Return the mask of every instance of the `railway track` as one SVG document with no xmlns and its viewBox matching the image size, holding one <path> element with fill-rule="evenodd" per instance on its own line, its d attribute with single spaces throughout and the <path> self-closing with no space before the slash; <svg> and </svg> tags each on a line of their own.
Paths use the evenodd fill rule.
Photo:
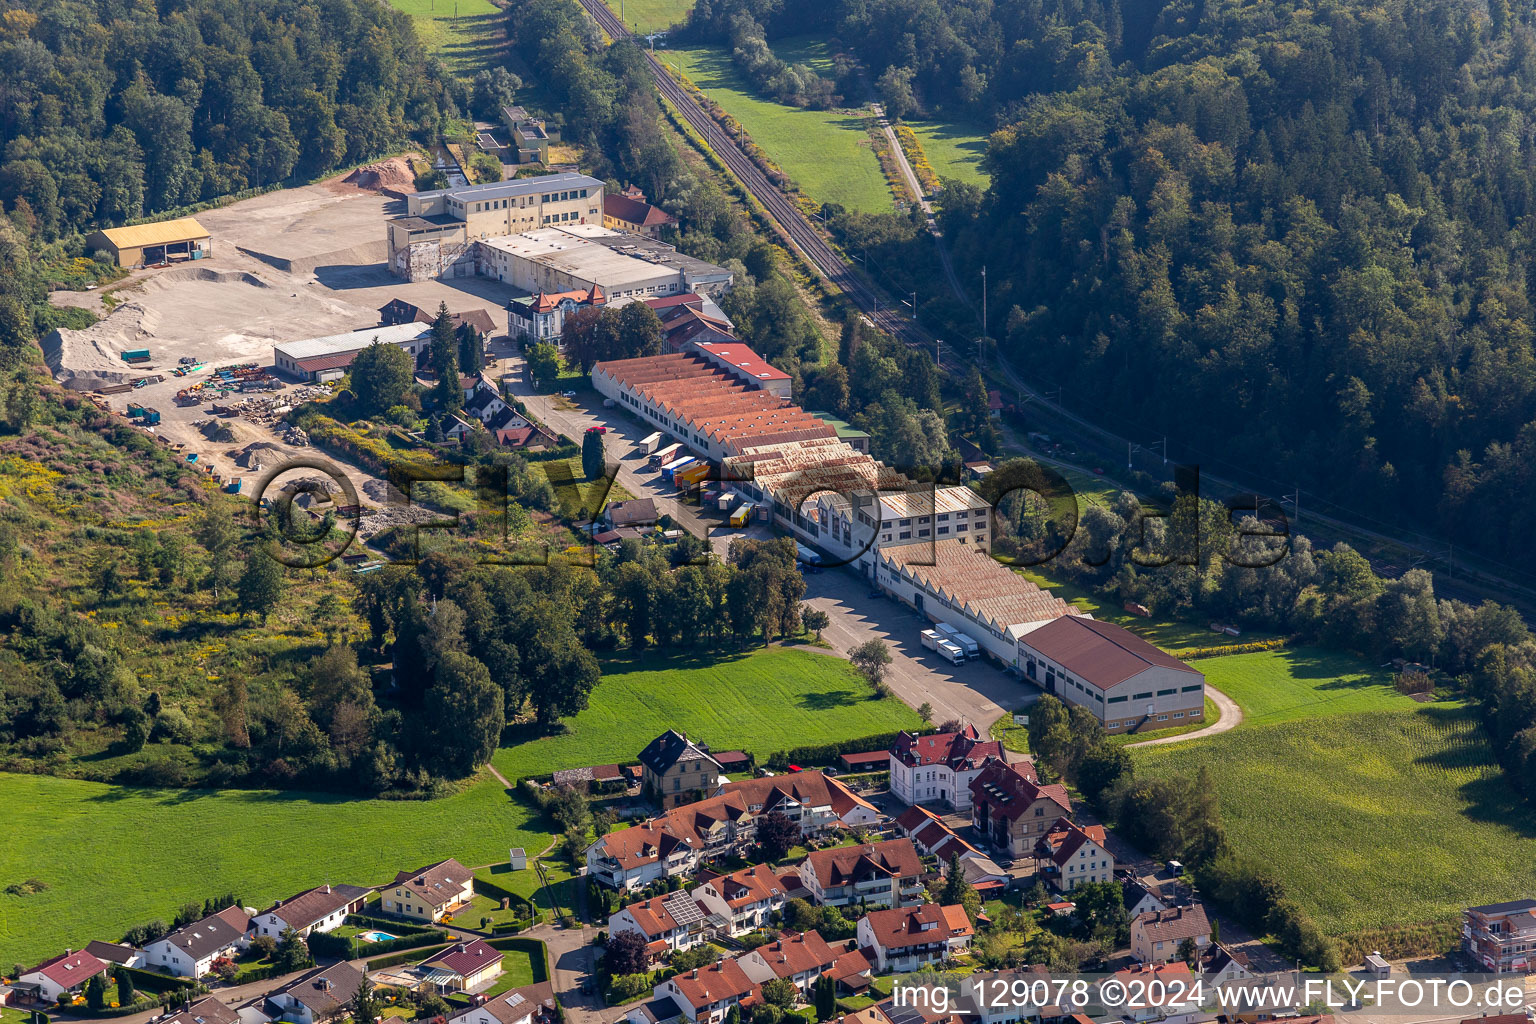
<svg viewBox="0 0 1536 1024">
<path fill-rule="evenodd" d="M 877 293 L 823 237 L 790 198 L 774 185 L 730 137 L 669 74 L 658 59 L 648 50 L 643 53 L 659 91 L 709 145 L 774 221 L 783 235 L 824 278 L 847 295 L 878 327 L 912 345 L 930 345 L 934 342 L 918 325 L 889 308 L 881 309 Z M 601 0 L 579 0 L 586 11 L 612 39 L 629 38 L 632 34 Z"/>
</svg>

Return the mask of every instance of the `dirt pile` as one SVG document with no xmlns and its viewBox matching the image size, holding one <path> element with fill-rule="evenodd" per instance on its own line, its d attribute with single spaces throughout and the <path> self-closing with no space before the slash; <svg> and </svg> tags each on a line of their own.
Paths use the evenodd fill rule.
<svg viewBox="0 0 1536 1024">
<path fill-rule="evenodd" d="M 350 184 L 362 189 L 381 192 L 387 189 L 397 191 L 414 191 L 414 176 L 409 163 L 404 157 L 395 157 L 381 162 L 360 167 L 341 180 L 345 183 Z"/>
</svg>

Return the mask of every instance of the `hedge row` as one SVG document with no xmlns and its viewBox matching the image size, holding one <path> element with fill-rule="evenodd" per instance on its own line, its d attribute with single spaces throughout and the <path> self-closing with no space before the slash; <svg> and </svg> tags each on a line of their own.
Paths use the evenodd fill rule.
<svg viewBox="0 0 1536 1024">
<path fill-rule="evenodd" d="M 1290 638 L 1280 637 L 1229 645 L 1221 645 L 1180 649 L 1168 652 L 1171 656 L 1184 660 L 1194 660 L 1202 658 L 1262 652 L 1277 649 L 1285 646 L 1290 642 Z"/>
<path fill-rule="evenodd" d="M 126 973 L 132 978 L 134 989 L 154 993 L 160 993 L 192 989 L 196 987 L 196 982 L 191 979 L 177 977 L 137 968 L 118 966 L 117 972 Z"/>
<path fill-rule="evenodd" d="M 429 932 L 435 930 L 432 925 L 400 919 L 389 919 L 360 914 L 352 914 L 347 916 L 344 923 L 353 926 L 387 931 L 396 934 L 415 932 Z"/>
<path fill-rule="evenodd" d="M 372 971 L 402 964 L 419 962 L 450 948 L 452 943 L 431 947 L 425 947 L 402 953 L 398 953 L 367 961 L 367 971 Z"/>
<path fill-rule="evenodd" d="M 399 950 L 416 949 L 423 946 L 445 943 L 451 938 L 445 930 L 418 930 L 389 940 L 355 943 L 354 938 L 338 936 L 331 933 L 312 933 L 308 941 L 312 955 L 338 959 L 352 959 L 390 953 Z"/>
<path fill-rule="evenodd" d="M 816 766 L 832 764 L 840 754 L 888 750 L 899 738 L 900 732 L 888 732 L 837 742 L 799 747 L 775 753 L 769 757 L 766 763 L 770 768 L 781 769 L 791 764 Z M 933 732 L 932 728 L 918 730 L 918 732 Z"/>
</svg>

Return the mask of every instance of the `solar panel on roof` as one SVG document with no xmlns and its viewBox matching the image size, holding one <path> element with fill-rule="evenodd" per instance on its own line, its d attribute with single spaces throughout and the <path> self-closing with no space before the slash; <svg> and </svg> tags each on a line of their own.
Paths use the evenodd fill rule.
<svg viewBox="0 0 1536 1024">
<path fill-rule="evenodd" d="M 680 926 L 687 927 L 704 920 L 705 915 L 693 898 L 684 892 L 672 896 L 663 901 L 663 906 Z"/>
</svg>

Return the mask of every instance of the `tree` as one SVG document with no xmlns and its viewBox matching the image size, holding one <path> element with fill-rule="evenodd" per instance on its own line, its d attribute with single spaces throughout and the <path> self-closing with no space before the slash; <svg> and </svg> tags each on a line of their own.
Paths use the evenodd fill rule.
<svg viewBox="0 0 1536 1024">
<path fill-rule="evenodd" d="M 356 354 L 349 368 L 350 386 L 359 411 L 364 417 L 380 415 L 393 406 L 407 404 L 407 398 L 414 398 L 415 361 L 409 352 L 397 345 L 383 343 L 376 340 Z"/>
<path fill-rule="evenodd" d="M 979 895 L 965 875 L 959 855 L 955 853 L 950 859 L 939 896 L 939 904 L 946 906 L 961 905 L 974 925 L 982 910 L 982 902 Z"/>
<path fill-rule="evenodd" d="M 458 331 L 459 341 L 458 357 L 460 372 L 467 377 L 479 374 L 484 367 L 484 341 L 480 334 L 469 324 L 463 324 Z"/>
<path fill-rule="evenodd" d="M 551 388 L 560 373 L 560 357 L 558 347 L 548 342 L 537 342 L 528 347 L 525 358 L 529 375 L 535 387 Z"/>
<path fill-rule="evenodd" d="M 353 1024 L 372 1024 L 380 1015 L 380 1007 L 371 983 L 365 977 L 361 982 L 353 998 L 351 1007 Z"/>
<path fill-rule="evenodd" d="M 136 994 L 131 973 L 127 970 L 120 968 L 116 974 L 118 1003 L 120 1007 L 132 1006 L 136 1001 Z"/>
<path fill-rule="evenodd" d="M 312 962 L 307 944 L 302 936 L 290 927 L 282 932 L 272 957 L 278 973 L 290 973 L 308 967 Z"/>
<path fill-rule="evenodd" d="M 660 355 L 662 343 L 662 326 L 656 311 L 643 302 L 631 302 L 617 311 L 620 358 Z"/>
<path fill-rule="evenodd" d="M 809 605 L 802 605 L 800 614 L 801 622 L 806 629 L 814 633 L 818 641 L 822 638 L 822 631 L 830 625 L 830 615 L 825 611 L 814 608 Z"/>
<path fill-rule="evenodd" d="M 850 661 L 858 672 L 863 675 L 877 694 L 881 693 L 886 670 L 892 661 L 888 646 L 884 640 L 873 638 L 859 645 L 850 652 Z"/>
<path fill-rule="evenodd" d="M 798 994 L 797 988 L 789 979 L 776 977 L 764 983 L 761 988 L 762 998 L 769 1004 L 786 1010 L 793 1006 Z"/>
<path fill-rule="evenodd" d="M 641 973 L 646 970 L 649 964 L 649 957 L 646 951 L 646 940 L 640 933 L 626 930 L 613 932 L 609 937 L 604 953 L 603 966 L 610 975 L 617 976 Z"/>
<path fill-rule="evenodd" d="M 105 975 L 97 974 L 90 979 L 86 985 L 85 994 L 89 1008 L 96 1010 L 106 1009 L 107 1001 Z"/>
<path fill-rule="evenodd" d="M 837 1013 L 835 983 L 830 974 L 823 974 L 817 978 L 814 989 L 814 1003 L 817 1021 L 830 1021 Z"/>
<path fill-rule="evenodd" d="M 931 724 L 934 716 L 934 708 L 930 702 L 924 701 L 917 709 L 918 715 L 925 725 Z"/>
<path fill-rule="evenodd" d="M 424 725 L 422 751 L 436 770 L 451 778 L 461 778 L 471 774 L 487 761 L 499 742 L 504 724 L 504 701 L 502 689 L 493 681 L 484 665 L 472 656 L 457 650 L 448 650 L 437 663 L 434 684 L 423 696 L 421 715 Z"/>
<path fill-rule="evenodd" d="M 772 862 L 783 859 L 789 851 L 801 838 L 801 831 L 799 826 L 780 811 L 775 809 L 760 817 L 757 823 L 756 836 L 763 860 Z"/>
<path fill-rule="evenodd" d="M 1193 937 L 1184 937 L 1177 946 L 1177 957 L 1194 968 L 1198 953 L 1198 947 Z"/>
<path fill-rule="evenodd" d="M 198 523 L 196 534 L 198 542 L 203 546 L 209 557 L 209 582 L 217 602 L 222 585 L 227 585 L 231 574 L 229 554 L 237 535 L 236 529 L 228 507 L 223 501 L 215 499 L 209 503 Z"/>
<path fill-rule="evenodd" d="M 917 108 L 912 86 L 914 74 L 912 69 L 892 64 L 878 79 L 876 85 L 887 115 L 894 120 L 900 120 Z"/>
<path fill-rule="evenodd" d="M 268 614 L 282 600 L 284 583 L 282 570 L 276 559 L 266 550 L 259 548 L 250 553 L 246 559 L 245 568 L 237 584 L 237 601 L 241 614 L 253 613 L 259 615 L 264 623 Z"/>
<path fill-rule="evenodd" d="M 605 473 L 605 457 L 604 434 L 596 430 L 588 430 L 583 436 L 581 457 L 584 475 L 589 480 L 600 479 Z"/>
<path fill-rule="evenodd" d="M 430 360 L 437 379 L 434 391 L 439 409 L 444 412 L 457 411 L 463 405 L 463 393 L 460 385 L 457 352 L 458 347 L 453 323 L 445 302 L 442 302 L 431 326 Z"/>
<path fill-rule="evenodd" d="M 472 103 L 476 114 L 482 119 L 500 122 L 503 108 L 515 104 L 515 92 L 524 85 L 519 76 L 498 65 L 492 68 L 478 72 L 473 80 L 472 91 Z"/>
</svg>

